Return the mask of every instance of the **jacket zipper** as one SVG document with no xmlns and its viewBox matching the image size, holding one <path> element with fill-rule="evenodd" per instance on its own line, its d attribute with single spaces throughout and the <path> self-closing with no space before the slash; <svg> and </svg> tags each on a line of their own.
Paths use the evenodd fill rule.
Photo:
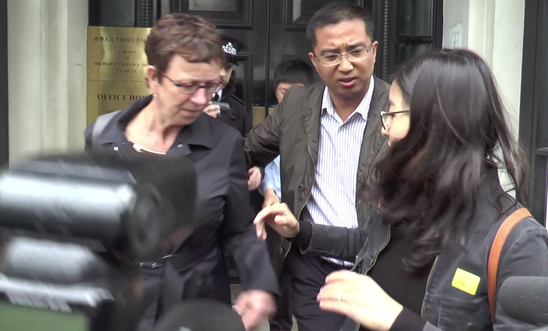
<svg viewBox="0 0 548 331">
<path fill-rule="evenodd" d="M 428 288 L 431 278 L 432 275 L 436 266 L 438 259 L 439 256 L 436 256 L 436 257 L 433 264 L 429 274 L 427 280 L 425 291 L 425 295 L 422 302 L 421 309 L 421 317 L 424 317 L 425 304 L 426 292 Z"/>
<path fill-rule="evenodd" d="M 299 221 L 302 213 L 306 205 L 306 204 L 310 198 L 313 184 L 312 185 L 308 192 L 307 198 L 305 200 L 297 216 L 297 221 Z M 312 156 L 307 137 L 307 151 L 312 161 L 313 165 L 313 178 L 315 178 L 316 164 Z M 290 241 L 289 246 L 289 247 L 284 256 L 284 260 L 286 258 L 291 248 L 292 245 Z M 306 127 L 304 127 L 304 122 L 303 125 L 306 133 Z M 301 115 L 301 119 L 302 121 L 302 117 Z"/>
</svg>

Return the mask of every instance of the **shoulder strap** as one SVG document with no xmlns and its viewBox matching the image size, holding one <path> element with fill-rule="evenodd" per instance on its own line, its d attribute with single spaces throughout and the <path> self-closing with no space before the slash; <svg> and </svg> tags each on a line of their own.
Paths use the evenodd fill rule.
<svg viewBox="0 0 548 331">
<path fill-rule="evenodd" d="M 96 145 L 96 140 L 99 136 L 104 130 L 110 121 L 114 116 L 120 112 L 120 110 L 119 110 L 112 112 L 99 116 L 96 120 L 93 126 L 92 133 L 92 145 Z"/>
<path fill-rule="evenodd" d="M 500 258 L 506 239 L 516 224 L 528 217 L 532 217 L 529 211 L 525 208 L 520 208 L 512 213 L 501 225 L 497 232 L 491 248 L 488 263 L 487 277 L 488 297 L 493 324 L 496 320 L 496 292 L 498 268 Z"/>
</svg>

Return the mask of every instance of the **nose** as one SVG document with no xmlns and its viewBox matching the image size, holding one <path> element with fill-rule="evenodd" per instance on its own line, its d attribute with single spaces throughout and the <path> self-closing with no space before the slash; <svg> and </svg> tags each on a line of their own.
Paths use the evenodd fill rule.
<svg viewBox="0 0 548 331">
<path fill-rule="evenodd" d="M 353 67 L 352 63 L 348 60 L 346 56 L 341 56 L 341 61 L 338 67 L 339 71 L 344 72 L 348 72 L 352 70 L 353 68 Z"/>
<path fill-rule="evenodd" d="M 211 97 L 211 95 L 208 96 L 205 89 L 201 88 L 199 88 L 192 96 L 190 100 L 192 102 L 197 105 L 203 106 L 207 105 Z"/>
<path fill-rule="evenodd" d="M 388 137 L 388 130 L 384 129 L 385 128 L 381 126 L 381 135 Z"/>
</svg>

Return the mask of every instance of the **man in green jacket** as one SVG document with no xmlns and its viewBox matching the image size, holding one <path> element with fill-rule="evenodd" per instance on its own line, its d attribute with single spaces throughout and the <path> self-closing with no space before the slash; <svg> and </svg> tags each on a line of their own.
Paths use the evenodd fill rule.
<svg viewBox="0 0 548 331">
<path fill-rule="evenodd" d="M 386 143 L 380 132 L 380 112 L 388 109 L 388 97 L 389 85 L 373 75 L 377 44 L 373 37 L 374 25 L 367 11 L 360 7 L 344 2 L 325 5 L 309 21 L 306 33 L 312 49 L 308 56 L 323 82 L 307 87 L 291 87 L 274 113 L 252 130 L 246 138 L 245 147 L 248 166 L 265 166 L 280 154 L 282 198 L 299 220 L 320 224 L 352 228 L 366 225 L 373 205 L 363 199 L 365 182 L 371 178 L 373 165 L 386 152 Z M 339 331 L 345 320 L 344 316 L 322 311 L 316 301 L 316 297 L 328 274 L 337 270 L 350 268 L 353 261 L 345 261 L 302 255 L 298 249 L 291 249 L 287 243 L 278 250 L 273 262 L 278 271 L 285 262 L 293 277 L 293 305 L 299 331 Z"/>
</svg>

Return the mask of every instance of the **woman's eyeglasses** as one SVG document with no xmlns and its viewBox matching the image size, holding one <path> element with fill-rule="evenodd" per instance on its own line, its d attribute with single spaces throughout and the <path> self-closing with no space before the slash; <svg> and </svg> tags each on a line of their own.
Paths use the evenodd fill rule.
<svg viewBox="0 0 548 331">
<path fill-rule="evenodd" d="M 390 127 L 392 120 L 393 117 L 398 114 L 408 113 L 411 111 L 409 110 L 401 110 L 399 111 L 387 112 L 381 111 L 380 114 L 382 126 L 385 129 L 383 130 L 388 130 Z"/>
<path fill-rule="evenodd" d="M 217 82 L 214 82 L 206 84 L 184 83 L 177 82 L 168 77 L 165 73 L 159 73 L 164 77 L 170 81 L 173 85 L 177 87 L 180 93 L 187 94 L 192 94 L 196 93 L 199 89 L 203 88 L 206 92 L 206 93 L 211 94 L 216 93 L 222 90 L 226 84 L 225 82 L 221 80 Z"/>
</svg>

